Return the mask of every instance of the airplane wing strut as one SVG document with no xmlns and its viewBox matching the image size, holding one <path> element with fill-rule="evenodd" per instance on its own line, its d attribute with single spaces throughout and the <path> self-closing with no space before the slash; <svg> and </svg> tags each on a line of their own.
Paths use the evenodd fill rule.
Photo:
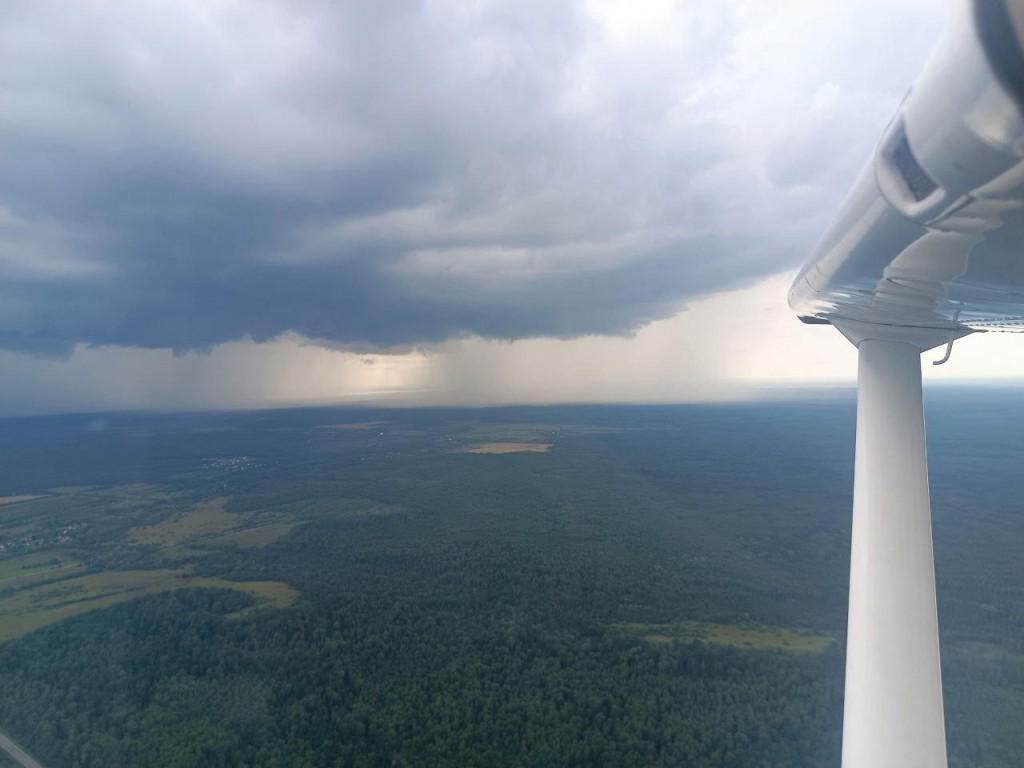
<svg viewBox="0 0 1024 768">
<path fill-rule="evenodd" d="M 790 290 L 789 304 L 806 323 L 830 323 L 859 348 L 857 424 L 842 768 L 943 768 L 947 766 L 920 354 L 977 331 L 1024 331 L 1024 47 L 1024 0 L 962 0 L 958 16 L 885 132 L 866 170 Z"/>
</svg>

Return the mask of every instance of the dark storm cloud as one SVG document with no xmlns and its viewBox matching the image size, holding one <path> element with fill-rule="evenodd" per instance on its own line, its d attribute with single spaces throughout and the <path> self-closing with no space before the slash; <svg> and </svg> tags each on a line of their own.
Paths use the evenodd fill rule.
<svg viewBox="0 0 1024 768">
<path fill-rule="evenodd" d="M 733 19 L 722 9 L 683 14 L 665 50 L 622 54 L 578 4 L 545 2 L 221 3 L 60 3 L 6 2 L 0 48 L 0 347 L 59 354 L 81 343 L 193 349 L 241 338 L 267 340 L 290 330 L 325 343 L 357 348 L 394 348 L 470 335 L 498 338 L 622 334 L 678 311 L 687 298 L 744 283 L 798 263 L 873 138 L 850 140 L 840 132 L 817 140 L 804 125 L 843 126 L 842 112 L 820 102 L 792 128 L 759 147 L 753 130 L 714 97 L 699 96 L 733 68 Z M 899 93 L 863 91 L 880 76 L 869 71 L 851 86 L 882 115 Z M 806 136 L 806 150 L 792 144 L 792 137 Z"/>
</svg>

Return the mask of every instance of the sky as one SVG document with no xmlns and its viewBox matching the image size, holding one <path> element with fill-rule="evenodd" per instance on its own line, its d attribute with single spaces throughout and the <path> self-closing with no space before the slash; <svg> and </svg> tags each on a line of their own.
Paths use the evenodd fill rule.
<svg viewBox="0 0 1024 768">
<path fill-rule="evenodd" d="M 7 0 L 0 40 L 0 414 L 124 408 L 231 408 L 303 403 L 476 404 L 587 401 L 674 402 L 749 398 L 769 386 L 853 381 L 856 351 L 829 328 L 801 325 L 785 304 L 787 285 L 836 211 L 941 31 L 950 7 L 939 0 L 718 0 L 701 3 L 654 0 L 390 0 L 384 3 L 266 0 L 140 0 L 136 2 Z M 973 377 L 1020 380 L 1024 370 L 1012 336 L 989 334 L 960 341 L 950 363 L 925 373 L 936 381 Z"/>
</svg>

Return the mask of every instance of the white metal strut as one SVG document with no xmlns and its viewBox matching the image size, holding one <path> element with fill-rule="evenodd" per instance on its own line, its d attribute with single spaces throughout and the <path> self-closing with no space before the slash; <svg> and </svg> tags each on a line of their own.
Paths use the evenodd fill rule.
<svg viewBox="0 0 1024 768">
<path fill-rule="evenodd" d="M 904 341 L 866 339 L 859 342 L 856 455 L 842 759 L 843 768 L 946 768 L 946 755 L 925 431 L 922 397 L 920 347 Z"/>
</svg>

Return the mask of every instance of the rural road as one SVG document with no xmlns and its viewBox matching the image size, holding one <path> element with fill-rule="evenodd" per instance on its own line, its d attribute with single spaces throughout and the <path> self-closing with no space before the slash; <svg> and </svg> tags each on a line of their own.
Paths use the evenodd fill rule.
<svg viewBox="0 0 1024 768">
<path fill-rule="evenodd" d="M 4 734 L 0 732 L 0 748 L 5 752 L 24 768 L 43 768 L 43 766 L 31 757 L 8 737 Z"/>
</svg>

